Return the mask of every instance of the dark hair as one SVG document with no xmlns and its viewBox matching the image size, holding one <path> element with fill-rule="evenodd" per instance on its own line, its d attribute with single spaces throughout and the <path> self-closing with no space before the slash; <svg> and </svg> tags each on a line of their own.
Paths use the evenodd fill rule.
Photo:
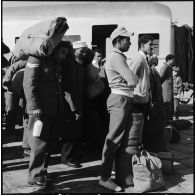
<svg viewBox="0 0 195 195">
<path fill-rule="evenodd" d="M 113 47 L 115 44 L 116 44 L 118 39 L 120 40 L 124 40 L 123 39 L 128 37 L 123 36 L 119 36 L 121 35 L 118 36 L 112 40 Z"/>
<path fill-rule="evenodd" d="M 58 51 L 61 47 L 63 47 L 67 48 L 68 51 L 67 58 L 70 58 L 75 59 L 75 56 L 72 44 L 70 41 L 60 41 L 56 47 L 55 46 L 54 52 Z"/>
<path fill-rule="evenodd" d="M 149 41 L 153 41 L 153 40 L 152 36 L 148 35 L 143 35 L 139 37 L 138 46 L 140 49 L 141 45 L 141 44 L 145 44 L 149 42 Z"/>
<path fill-rule="evenodd" d="M 149 64 L 150 66 L 155 65 L 159 64 L 158 63 L 158 61 L 159 61 L 157 56 L 153 57 L 151 57 L 150 61 L 149 59 Z M 156 63 L 157 61 L 157 64 Z"/>
<path fill-rule="evenodd" d="M 168 54 L 165 59 L 166 61 L 166 62 L 173 59 L 174 57 L 174 55 L 172 54 Z"/>
<path fill-rule="evenodd" d="M 97 51 L 97 53 L 103 54 L 101 50 L 97 48 L 97 49 L 94 50 L 94 55 Z"/>
<path fill-rule="evenodd" d="M 90 64 L 93 60 L 94 56 L 94 54 L 93 50 L 89 49 L 91 48 L 86 48 L 86 50 L 82 58 L 82 64 L 86 66 L 86 65 Z"/>
</svg>

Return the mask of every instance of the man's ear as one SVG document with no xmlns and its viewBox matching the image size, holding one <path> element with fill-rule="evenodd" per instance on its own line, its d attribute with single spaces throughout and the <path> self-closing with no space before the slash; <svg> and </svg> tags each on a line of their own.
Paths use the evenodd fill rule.
<svg viewBox="0 0 195 195">
<path fill-rule="evenodd" d="M 117 43 L 120 44 L 121 42 L 121 40 L 118 36 L 117 41 Z"/>
<path fill-rule="evenodd" d="M 141 47 L 139 48 L 143 48 L 144 47 L 144 43 L 141 43 Z"/>
</svg>

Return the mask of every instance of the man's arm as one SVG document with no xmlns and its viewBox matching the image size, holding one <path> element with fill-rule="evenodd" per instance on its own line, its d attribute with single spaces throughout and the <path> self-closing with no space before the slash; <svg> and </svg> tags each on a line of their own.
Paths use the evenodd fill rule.
<svg viewBox="0 0 195 195">
<path fill-rule="evenodd" d="M 24 68 L 27 62 L 28 61 L 24 61 L 20 60 L 21 61 L 18 61 L 10 66 L 6 72 L 6 73 L 3 79 L 3 86 L 9 87 L 8 88 L 8 89 L 11 88 L 12 84 L 12 79 L 15 73 L 21 69 Z"/>
<path fill-rule="evenodd" d="M 69 62 L 70 67 L 69 68 L 63 69 L 63 77 L 65 77 L 63 83 L 64 81 L 64 96 L 66 101 L 69 105 L 71 110 L 75 115 L 76 120 L 78 118 L 80 118 L 76 115 L 82 115 L 81 112 L 79 101 L 78 94 L 78 89 L 77 85 L 76 72 L 75 67 L 77 65 L 72 62 Z M 65 74 L 64 72 L 65 70 Z M 68 74 L 67 72 L 68 70 Z"/>
<path fill-rule="evenodd" d="M 167 68 L 164 64 L 163 66 L 160 70 L 160 73 L 159 73 L 161 81 L 161 84 L 166 80 Z"/>
<path fill-rule="evenodd" d="M 32 114 L 38 117 L 40 117 L 41 113 L 42 113 L 41 108 L 39 94 L 38 86 L 39 84 L 39 79 L 40 63 L 39 59 L 38 59 L 34 57 L 30 56 L 28 59 L 24 72 L 23 84 L 24 92 L 27 103 L 27 112 L 30 114 Z"/>
<path fill-rule="evenodd" d="M 137 57 L 137 58 L 132 59 L 131 63 L 130 64 L 130 68 L 134 73 L 135 74 L 140 78 L 141 74 L 141 69 L 144 67 L 141 65 L 142 63 L 141 59 Z"/>
<path fill-rule="evenodd" d="M 99 77 L 105 79 L 106 78 L 105 67 L 101 66 L 103 67 L 100 68 Z"/>
<path fill-rule="evenodd" d="M 132 70 L 130 70 L 126 62 L 123 58 L 120 57 L 120 59 L 118 56 L 114 55 L 111 60 L 111 65 L 114 69 L 116 71 L 126 80 L 131 87 L 135 87 L 138 81 L 138 77 L 134 74 Z"/>
</svg>

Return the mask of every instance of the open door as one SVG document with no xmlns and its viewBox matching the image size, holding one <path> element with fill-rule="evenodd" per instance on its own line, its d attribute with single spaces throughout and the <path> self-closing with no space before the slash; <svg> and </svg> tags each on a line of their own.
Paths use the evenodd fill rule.
<svg viewBox="0 0 195 195">
<path fill-rule="evenodd" d="M 115 29 L 116 29 L 118 25 L 114 24 L 112 25 L 96 25 L 92 26 L 92 48 L 93 50 L 97 48 L 101 50 L 103 53 L 104 58 L 106 54 L 106 38 L 110 37 L 110 35 L 114 30 Z"/>
</svg>

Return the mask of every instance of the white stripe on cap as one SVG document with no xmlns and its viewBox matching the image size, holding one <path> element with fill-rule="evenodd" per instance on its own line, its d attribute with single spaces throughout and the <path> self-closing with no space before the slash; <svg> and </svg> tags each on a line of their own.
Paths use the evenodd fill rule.
<svg viewBox="0 0 195 195">
<path fill-rule="evenodd" d="M 40 65 L 38 64 L 33 64 L 28 62 L 26 66 L 28 66 L 30 68 L 36 68 Z"/>
</svg>

